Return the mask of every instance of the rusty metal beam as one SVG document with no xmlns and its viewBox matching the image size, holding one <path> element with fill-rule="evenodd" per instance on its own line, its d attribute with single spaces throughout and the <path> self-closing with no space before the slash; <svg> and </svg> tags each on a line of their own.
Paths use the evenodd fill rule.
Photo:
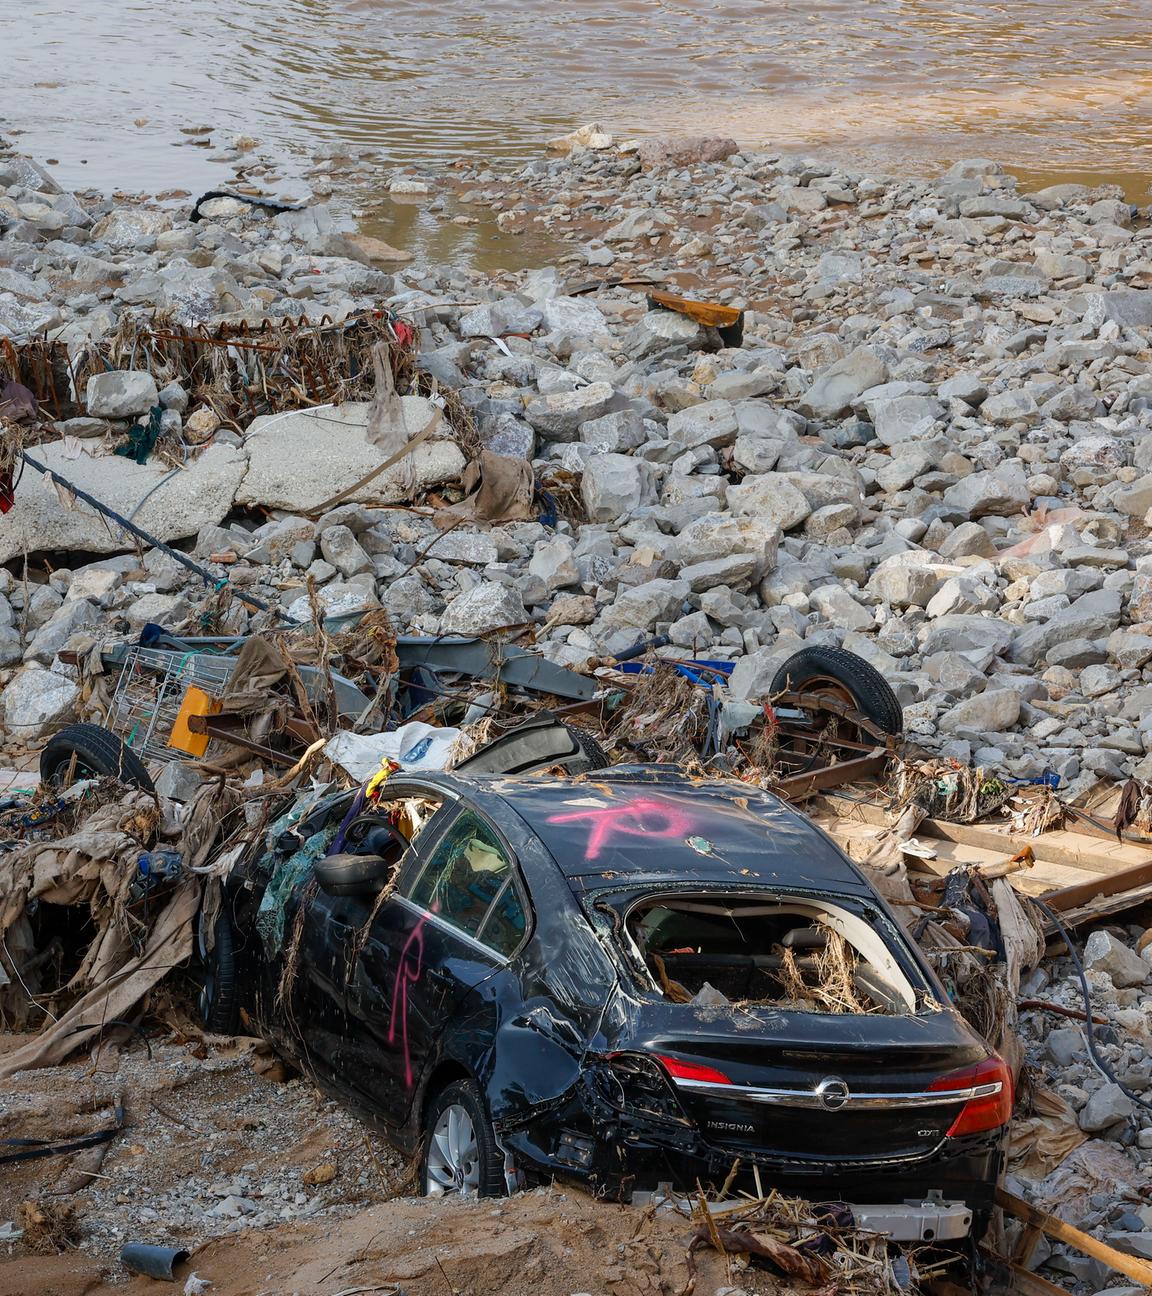
<svg viewBox="0 0 1152 1296">
<path fill-rule="evenodd" d="M 787 800 L 798 801 L 828 789 L 878 774 L 883 771 L 892 757 L 887 749 L 881 749 L 864 756 L 821 767 L 811 771 L 786 777 L 770 785 L 770 790 Z"/>
</svg>

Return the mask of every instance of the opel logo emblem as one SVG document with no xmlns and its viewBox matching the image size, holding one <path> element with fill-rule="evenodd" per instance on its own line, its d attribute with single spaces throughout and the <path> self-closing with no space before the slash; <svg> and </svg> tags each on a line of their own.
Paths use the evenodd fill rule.
<svg viewBox="0 0 1152 1296">
<path fill-rule="evenodd" d="M 824 1079 L 816 1086 L 815 1094 L 824 1110 L 829 1111 L 836 1111 L 842 1109 L 849 1100 L 850 1092 L 846 1083 L 838 1077 L 829 1077 Z"/>
</svg>

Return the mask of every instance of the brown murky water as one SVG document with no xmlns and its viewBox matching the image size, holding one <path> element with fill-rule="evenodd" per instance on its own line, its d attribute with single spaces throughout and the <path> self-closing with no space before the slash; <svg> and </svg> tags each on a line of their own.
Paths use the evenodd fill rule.
<svg viewBox="0 0 1152 1296">
<path fill-rule="evenodd" d="M 285 154 L 325 144 L 373 147 L 397 161 L 438 161 L 468 153 L 496 158 L 536 154 L 542 141 L 595 117 L 625 136 L 654 130 L 725 131 L 752 145 L 808 151 L 893 171 L 975 154 L 995 156 L 1043 183 L 1072 174 L 1119 180 L 1134 200 L 1146 201 L 1152 145 L 1152 2 L 1143 0 L 1090 4 L 1078 0 L 650 0 L 167 0 L 0 0 L 0 133 L 20 129 L 23 147 L 57 161 L 67 183 L 149 190 L 206 187 L 229 174 L 179 128 L 210 123 L 217 147 L 244 133 Z"/>
</svg>

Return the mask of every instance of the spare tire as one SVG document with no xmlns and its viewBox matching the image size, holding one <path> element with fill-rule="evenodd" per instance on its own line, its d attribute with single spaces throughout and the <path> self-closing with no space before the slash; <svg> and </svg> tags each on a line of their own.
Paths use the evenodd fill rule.
<svg viewBox="0 0 1152 1296">
<path fill-rule="evenodd" d="M 40 759 L 40 775 L 43 782 L 61 788 L 87 778 L 108 776 L 148 792 L 154 792 L 154 785 L 143 763 L 111 730 L 94 724 L 80 723 L 65 727 L 53 736 L 43 749 Z"/>
<path fill-rule="evenodd" d="M 800 691 L 825 692 L 851 703 L 859 713 L 868 719 L 886 734 L 897 735 L 903 732 L 902 707 L 885 679 L 871 664 L 852 652 L 838 648 L 815 646 L 799 651 L 785 661 L 772 680 L 771 691 L 773 695 L 786 691 Z"/>
</svg>

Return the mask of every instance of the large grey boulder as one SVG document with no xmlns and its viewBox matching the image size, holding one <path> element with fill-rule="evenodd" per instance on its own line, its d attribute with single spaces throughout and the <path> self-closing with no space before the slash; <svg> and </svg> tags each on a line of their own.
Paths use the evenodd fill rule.
<svg viewBox="0 0 1152 1296">
<path fill-rule="evenodd" d="M 69 599 L 35 634 L 24 652 L 24 661 L 50 666 L 55 656 L 65 645 L 73 634 L 80 630 L 93 628 L 106 622 L 107 616 L 99 607 L 85 599 Z"/>
<path fill-rule="evenodd" d="M 990 397 L 984 401 L 981 407 L 981 416 L 998 425 L 1009 425 L 1020 422 L 1029 424 L 1039 421 L 1040 417 L 1039 407 L 1034 397 L 1029 392 L 1021 390 L 1011 390 Z"/>
<path fill-rule="evenodd" d="M 441 619 L 439 632 L 443 635 L 479 636 L 510 626 L 523 624 L 530 619 L 518 592 L 510 587 L 486 581 L 459 595 L 448 606 Z"/>
<path fill-rule="evenodd" d="M 659 623 L 670 622 L 682 616 L 682 606 L 690 591 L 688 582 L 661 578 L 622 591 L 601 615 L 601 623 L 608 629 L 648 632 Z"/>
<path fill-rule="evenodd" d="M 854 401 L 870 388 L 884 383 L 888 376 L 887 366 L 879 354 L 870 347 L 861 346 L 817 374 L 810 389 L 799 403 L 800 411 L 815 419 L 833 419 L 847 413 Z"/>
<path fill-rule="evenodd" d="M 942 402 L 930 396 L 910 394 L 871 403 L 869 409 L 877 437 L 884 445 L 893 446 L 916 440 L 921 440 L 933 434 L 938 420 L 944 415 L 945 407 Z"/>
<path fill-rule="evenodd" d="M 373 571 L 373 561 L 346 525 L 334 525 L 326 528 L 320 538 L 321 552 L 325 560 L 333 565 L 346 579 L 363 572 Z"/>
<path fill-rule="evenodd" d="M 707 446 L 717 448 L 731 446 L 736 440 L 738 429 L 736 411 L 729 400 L 711 400 L 675 413 L 668 419 L 667 429 L 669 438 L 685 449 Z"/>
<path fill-rule="evenodd" d="M 590 522 L 616 522 L 633 510 L 656 500 L 656 475 L 654 466 L 646 461 L 619 454 L 592 455 L 585 467 L 581 484 L 582 496 Z"/>
<path fill-rule="evenodd" d="M 875 623 L 874 614 L 854 599 L 850 593 L 840 585 L 826 585 L 811 591 L 808 597 L 811 605 L 823 619 L 838 628 L 851 631 L 862 631 L 872 629 Z"/>
<path fill-rule="evenodd" d="M 716 136 L 653 136 L 640 141 L 636 149 L 636 156 L 645 170 L 675 167 L 679 168 L 721 161 L 738 152 L 739 145 L 731 138 Z"/>
<path fill-rule="evenodd" d="M 1066 608 L 1043 621 L 1022 630 L 1015 636 L 1011 648 L 1011 661 L 1031 666 L 1037 664 L 1054 645 L 1076 639 L 1106 639 L 1120 624 L 1122 596 L 1117 590 L 1101 589 L 1083 595 Z"/>
<path fill-rule="evenodd" d="M 525 419 L 540 435 L 551 441 L 572 441 L 577 439 L 582 424 L 606 414 L 615 398 L 615 391 L 610 383 L 596 382 L 572 391 L 563 391 L 539 397 L 529 403 L 525 411 Z"/>
<path fill-rule="evenodd" d="M 86 403 L 89 416 L 119 419 L 129 418 L 145 413 L 159 402 L 158 388 L 152 375 L 145 371 L 111 371 L 93 375 L 88 381 L 86 391 Z"/>
<path fill-rule="evenodd" d="M 1020 694 L 1011 689 L 998 689 L 992 688 L 961 702 L 944 714 L 940 721 L 940 727 L 946 732 L 954 734 L 969 733 L 979 735 L 990 733 L 1000 733 L 1011 728 L 1019 718 L 1021 703 Z"/>
<path fill-rule="evenodd" d="M 757 574 L 757 560 L 752 554 L 734 554 L 729 556 L 683 566 L 679 573 L 680 579 L 687 582 L 693 592 L 697 594 L 718 586 L 726 586 L 734 588 L 746 587 Z"/>
<path fill-rule="evenodd" d="M 547 299 L 539 303 L 543 316 L 544 327 L 549 331 L 575 336 L 590 337 L 610 332 L 605 316 L 594 303 L 584 298 L 560 296 Z"/>
<path fill-rule="evenodd" d="M 139 249 L 146 250 L 154 247 L 157 236 L 172 228 L 173 219 L 170 213 L 147 208 L 119 207 L 99 221 L 91 231 L 91 240 L 113 250 L 122 251 Z"/>
<path fill-rule="evenodd" d="M 1152 290 L 1121 288 L 1105 292 L 1088 292 L 1079 296 L 1078 301 L 1084 311 L 1083 321 L 1093 328 L 1098 328 L 1106 322 L 1113 322 L 1121 325 L 1142 328 L 1152 327 Z"/>
<path fill-rule="evenodd" d="M 45 738 L 72 718 L 79 691 L 77 685 L 66 677 L 30 664 L 15 675 L 0 693 L 0 726 L 13 737 L 26 744 L 33 744 Z"/>
<path fill-rule="evenodd" d="M 1099 1132 L 1120 1121 L 1125 1120 L 1135 1112 L 1135 1105 L 1117 1083 L 1108 1083 L 1103 1085 L 1092 1094 L 1078 1116 L 1080 1127 L 1087 1132 Z"/>
<path fill-rule="evenodd" d="M 946 490 L 943 497 L 944 506 L 953 513 L 959 513 L 971 520 L 986 516 L 1017 516 L 1030 504 L 1031 498 L 1023 465 L 1013 459 L 989 471 L 974 473 L 962 478 Z"/>
<path fill-rule="evenodd" d="M 937 592 L 942 580 L 941 574 L 931 566 L 923 563 L 911 563 L 898 561 L 903 555 L 897 555 L 895 559 L 886 560 L 873 574 L 866 587 L 886 603 L 899 608 L 913 607 L 924 608 Z"/>
<path fill-rule="evenodd" d="M 549 591 L 579 585 L 581 581 L 580 572 L 574 557 L 574 546 L 572 541 L 561 535 L 535 545 L 528 567 L 529 574 L 542 580 Z"/>
<path fill-rule="evenodd" d="M 759 702 L 769 695 L 772 682 L 779 668 L 801 645 L 795 641 L 788 647 L 771 646 L 759 649 L 738 659 L 729 678 L 728 685 L 729 696 L 736 702 Z"/>
<path fill-rule="evenodd" d="M 1152 475 L 1146 475 L 1114 491 L 1112 495 L 1112 503 L 1117 510 L 1129 516 L 1142 520 L 1152 507 Z"/>
<path fill-rule="evenodd" d="M 690 522 L 677 537 L 676 548 L 682 563 L 708 562 L 742 554 L 750 554 L 756 559 L 757 575 L 762 577 L 775 567 L 780 537 L 779 529 L 762 518 L 734 516 L 728 513 L 710 512 Z"/>
<path fill-rule="evenodd" d="M 1090 934 L 1084 948 L 1084 961 L 1086 968 L 1107 974 L 1116 988 L 1128 988 L 1144 984 L 1152 973 L 1152 967 L 1134 950 L 1106 930 L 1096 930 Z"/>
<path fill-rule="evenodd" d="M 773 524 L 784 531 L 797 526 L 809 516 L 813 509 L 805 494 L 784 475 L 777 473 L 747 476 L 741 483 L 729 485 L 726 492 L 726 501 L 731 512 L 738 517 L 749 517 Z"/>
</svg>

